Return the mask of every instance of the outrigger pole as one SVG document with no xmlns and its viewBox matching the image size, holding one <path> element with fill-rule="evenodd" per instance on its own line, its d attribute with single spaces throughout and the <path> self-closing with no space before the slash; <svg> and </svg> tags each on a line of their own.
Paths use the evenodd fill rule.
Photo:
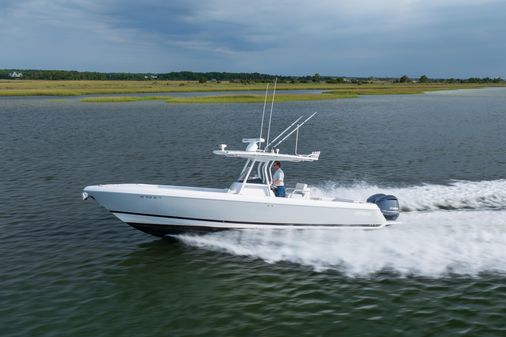
<svg viewBox="0 0 506 337">
<path fill-rule="evenodd" d="M 266 145 L 265 149 L 266 151 L 270 144 L 271 143 L 273 143 L 282 136 L 283 136 L 285 132 L 286 132 L 295 124 L 304 116 L 301 116 L 298 118 L 289 126 L 274 139 L 272 141 Z"/>
<path fill-rule="evenodd" d="M 267 98 L 269 86 L 269 84 L 268 82 L 266 89 L 264 103 L 262 115 L 261 125 L 260 130 L 260 135 L 259 137 L 261 140 L 262 136 L 264 123 L 264 119 L 266 107 Z M 261 141 L 259 144 L 259 151 L 261 148 Z"/>
<path fill-rule="evenodd" d="M 305 120 L 300 124 L 299 124 L 290 132 L 282 139 L 279 142 L 272 146 L 272 148 L 274 148 L 278 146 L 284 141 L 292 134 L 296 131 L 303 125 L 308 121 L 315 115 L 318 113 L 316 112 L 315 112 Z"/>
<path fill-rule="evenodd" d="M 273 93 L 273 95 L 271 105 L 269 121 L 268 127 L 267 138 L 266 144 L 269 144 L 269 140 L 271 125 L 273 109 L 274 101 L 276 90 L 277 82 L 277 78 L 275 78 Z"/>
<path fill-rule="evenodd" d="M 303 121 L 301 124 L 297 124 L 297 126 L 290 131 L 286 136 L 274 145 L 270 147 L 271 143 L 274 143 L 287 132 L 297 123 L 301 120 L 303 116 L 298 117 L 293 123 L 284 130 L 270 142 L 269 140 L 270 136 L 271 123 L 272 121 L 273 108 L 275 96 L 277 84 L 277 78 L 275 78 L 272 99 L 269 119 L 266 145 L 263 151 L 267 151 L 269 148 L 274 148 L 278 146 L 283 142 L 291 135 L 297 130 L 297 135 L 296 144 L 298 141 L 298 132 L 299 128 L 312 118 L 317 112 L 314 113 Z M 259 139 L 262 138 L 267 98 L 268 94 L 269 84 L 267 84 L 262 115 L 261 125 L 260 130 L 260 135 Z M 261 142 L 259 142 L 259 151 L 261 148 Z M 295 151 L 297 152 L 297 143 Z"/>
</svg>

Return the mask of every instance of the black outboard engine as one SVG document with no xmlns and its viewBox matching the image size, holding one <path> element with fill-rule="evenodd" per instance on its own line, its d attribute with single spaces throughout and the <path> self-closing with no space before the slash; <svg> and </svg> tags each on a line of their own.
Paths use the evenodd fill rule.
<svg viewBox="0 0 506 337">
<path fill-rule="evenodd" d="M 374 194 L 367 199 L 367 203 L 373 203 L 377 205 L 386 219 L 387 220 L 392 220 L 392 221 L 397 219 L 399 215 L 399 205 L 398 200 L 395 196 L 391 195 L 379 194 Z"/>
</svg>

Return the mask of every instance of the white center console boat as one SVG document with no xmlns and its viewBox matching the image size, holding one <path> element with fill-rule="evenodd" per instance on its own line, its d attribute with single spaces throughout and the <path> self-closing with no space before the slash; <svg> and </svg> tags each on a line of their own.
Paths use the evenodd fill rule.
<svg viewBox="0 0 506 337">
<path fill-rule="evenodd" d="M 132 184 L 112 184 L 88 186 L 84 188 L 82 195 L 84 200 L 92 198 L 122 221 L 144 232 L 159 236 L 189 232 L 203 232 L 233 229 L 296 229 L 381 228 L 393 223 L 399 215 L 399 206 L 396 197 L 382 194 L 371 196 L 366 203 L 336 198 L 314 197 L 306 184 L 298 183 L 291 189 L 287 189 L 286 197 L 276 197 L 271 189 L 272 181 L 271 167 L 275 161 L 286 162 L 309 162 L 318 161 L 320 154 L 319 150 L 306 155 L 297 154 L 297 144 L 294 154 L 281 154 L 276 147 L 292 134 L 314 116 L 313 114 L 299 125 L 300 117 L 271 142 L 261 149 L 261 145 L 265 142 L 262 137 L 263 119 L 259 138 L 242 139 L 247 145 L 246 150 L 227 150 L 224 143 L 213 154 L 231 158 L 239 158 L 247 160 L 238 178 L 227 188 L 220 189 L 164 185 Z"/>
</svg>

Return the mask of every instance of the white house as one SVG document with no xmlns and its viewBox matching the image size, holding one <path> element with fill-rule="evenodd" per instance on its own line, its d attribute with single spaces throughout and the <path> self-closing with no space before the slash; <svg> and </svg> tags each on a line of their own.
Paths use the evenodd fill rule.
<svg viewBox="0 0 506 337">
<path fill-rule="evenodd" d="M 9 78 L 10 77 L 14 79 L 17 79 L 22 78 L 23 74 L 21 72 L 17 73 L 19 72 L 13 72 L 9 74 Z"/>
</svg>

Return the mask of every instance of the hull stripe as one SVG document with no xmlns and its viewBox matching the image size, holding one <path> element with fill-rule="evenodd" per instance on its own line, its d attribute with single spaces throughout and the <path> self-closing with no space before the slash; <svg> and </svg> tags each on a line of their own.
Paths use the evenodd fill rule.
<svg viewBox="0 0 506 337">
<path fill-rule="evenodd" d="M 233 224 L 243 224 L 260 225 L 283 226 L 292 226 L 301 227 L 299 226 L 309 227 L 313 226 L 318 227 L 381 227 L 383 224 L 314 224 L 280 223 L 252 222 L 225 220 L 207 219 L 186 217 L 172 216 L 166 215 L 148 214 L 131 212 L 119 211 L 110 211 L 113 213 L 133 215 L 154 217 L 174 219 L 196 221 L 201 221 L 218 223 Z"/>
</svg>

